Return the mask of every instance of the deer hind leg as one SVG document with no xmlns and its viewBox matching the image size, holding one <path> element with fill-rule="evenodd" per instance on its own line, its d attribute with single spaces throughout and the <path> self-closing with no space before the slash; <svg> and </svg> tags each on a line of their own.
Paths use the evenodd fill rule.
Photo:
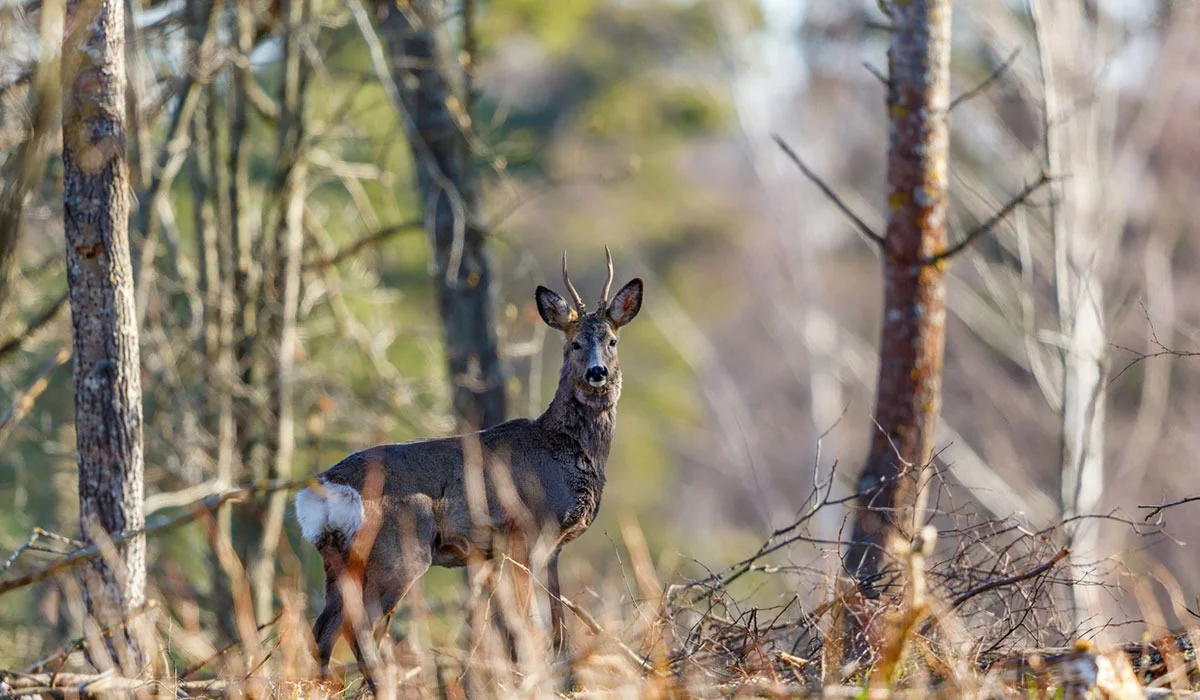
<svg viewBox="0 0 1200 700">
<path fill-rule="evenodd" d="M 365 569 L 363 582 L 362 616 L 352 630 L 352 646 L 360 669 L 370 685 L 374 686 L 379 665 L 379 643 L 387 634 L 392 616 L 398 604 L 432 564 L 432 548 L 434 537 L 434 518 L 428 500 L 413 500 L 401 505 L 380 527 Z"/>
<path fill-rule="evenodd" d="M 347 556 L 348 552 L 343 539 L 339 537 L 324 538 L 319 541 L 318 548 L 322 556 L 326 583 L 326 605 L 313 625 L 313 636 L 317 645 L 316 654 L 319 663 L 321 676 L 326 679 L 329 675 L 329 664 L 334 647 L 340 636 L 346 632 L 344 586 L 352 586 L 350 592 L 357 594 L 358 585 L 352 572 L 347 569 Z"/>
<path fill-rule="evenodd" d="M 314 624 L 313 634 L 317 644 L 317 656 L 320 666 L 321 677 L 328 677 L 328 668 L 333 649 L 343 629 L 343 604 L 340 587 L 336 578 L 328 578 L 326 584 L 326 605 Z"/>
</svg>

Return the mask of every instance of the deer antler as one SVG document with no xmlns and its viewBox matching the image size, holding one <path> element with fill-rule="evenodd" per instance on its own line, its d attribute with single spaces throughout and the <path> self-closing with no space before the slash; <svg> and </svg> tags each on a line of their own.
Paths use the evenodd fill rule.
<svg viewBox="0 0 1200 700">
<path fill-rule="evenodd" d="M 564 283 L 568 291 L 571 296 L 576 307 L 581 314 L 586 312 L 586 305 L 583 301 L 581 296 L 572 284 L 569 278 L 567 264 L 566 252 L 564 251 L 562 258 L 562 271 Z"/>
<path fill-rule="evenodd" d="M 613 261 L 609 247 L 605 245 L 607 265 L 607 279 L 604 285 L 599 305 L 602 307 L 606 305 L 608 301 L 610 291 L 614 276 Z"/>
</svg>

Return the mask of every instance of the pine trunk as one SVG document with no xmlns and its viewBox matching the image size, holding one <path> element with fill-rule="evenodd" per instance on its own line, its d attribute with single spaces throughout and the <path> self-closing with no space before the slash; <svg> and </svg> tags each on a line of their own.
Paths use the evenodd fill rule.
<svg viewBox="0 0 1200 700">
<path fill-rule="evenodd" d="M 894 538 L 910 539 L 922 516 L 926 467 L 931 457 L 940 404 L 944 338 L 944 265 L 922 262 L 946 247 L 949 77 L 951 1 L 947 0 L 916 0 L 890 4 L 892 25 L 889 59 L 890 72 L 887 103 L 889 124 L 888 189 L 889 216 L 884 251 L 884 314 L 873 434 L 868 459 L 858 481 L 859 494 L 852 540 L 843 562 L 866 596 L 879 596 L 878 583 L 892 572 L 888 551 Z"/>
</svg>

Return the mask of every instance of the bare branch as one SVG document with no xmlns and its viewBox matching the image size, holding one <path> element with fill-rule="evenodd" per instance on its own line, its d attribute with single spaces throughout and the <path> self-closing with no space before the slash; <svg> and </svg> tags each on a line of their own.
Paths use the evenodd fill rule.
<svg viewBox="0 0 1200 700">
<path fill-rule="evenodd" d="M 867 61 L 862 62 L 863 67 L 885 87 L 888 85 L 888 80 L 881 70 L 871 63 Z"/>
<path fill-rule="evenodd" d="M 58 534 L 43 529 L 39 527 L 34 527 L 25 543 L 16 549 L 0 566 L 0 574 L 6 572 L 24 552 L 30 549 L 37 549 L 40 551 L 50 551 L 36 546 L 38 539 L 46 539 L 59 542 L 74 547 L 78 547 L 82 545 L 76 541 Z"/>
<path fill-rule="evenodd" d="M 822 191 L 854 226 L 858 229 L 860 233 L 879 246 L 883 246 L 884 238 L 873 230 L 859 217 L 852 210 L 833 190 L 830 186 L 805 164 L 792 148 L 779 135 L 773 135 L 774 140 L 806 177 Z"/>
<path fill-rule="evenodd" d="M 1151 353 L 1146 353 L 1113 343 L 1111 347 L 1131 353 L 1135 357 L 1110 379 L 1108 383 L 1110 385 L 1114 383 L 1133 367 L 1144 361 L 1164 356 L 1171 356 L 1180 358 L 1200 356 L 1200 351 L 1187 351 L 1170 348 L 1160 340 L 1154 325 L 1146 311 L 1146 316 L 1151 338 L 1151 344 L 1159 350 Z"/>
<path fill-rule="evenodd" d="M 360 252 L 364 249 L 381 243 L 401 233 L 408 232 L 423 232 L 423 220 L 415 219 L 385 227 L 377 231 L 362 237 L 328 257 L 305 263 L 302 269 L 306 272 L 318 272 L 337 265 Z"/>
<path fill-rule="evenodd" d="M 990 85 L 998 80 L 1012 65 L 1020 53 L 1021 49 L 1019 47 L 1010 54 L 1008 58 L 987 77 L 977 85 L 956 97 L 951 100 L 949 108 L 951 111 L 957 106 L 971 99 L 986 90 Z"/>
<path fill-rule="evenodd" d="M 950 611 L 957 609 L 970 600 L 984 593 L 1034 578 L 1048 571 L 1070 554 L 1068 548 L 1062 548 L 1050 559 L 1040 565 L 1029 570 L 1009 577 L 989 581 L 959 595 L 951 602 Z"/>
<path fill-rule="evenodd" d="M 49 378 L 52 373 L 67 362 L 71 356 L 71 349 L 68 345 L 58 350 L 52 358 L 43 367 L 28 388 L 15 396 L 12 406 L 0 419 L 0 446 L 4 443 L 10 431 L 18 423 L 28 414 L 36 401 L 49 385 Z"/>
<path fill-rule="evenodd" d="M 0 346 L 0 359 L 20 348 L 26 340 L 54 319 L 65 306 L 68 297 L 65 291 L 61 296 L 34 318 L 25 329 L 15 334 Z"/>
<path fill-rule="evenodd" d="M 1150 512 L 1144 517 L 1144 521 L 1148 521 L 1163 511 L 1169 508 L 1194 502 L 1200 502 L 1200 495 L 1190 496 L 1166 503 L 1151 505 L 1139 505 L 1138 509 L 1150 509 Z"/>
<path fill-rule="evenodd" d="M 983 235 L 989 232 L 1034 193 L 1054 179 L 1047 173 L 1043 171 L 1038 179 L 1026 186 L 994 215 L 986 221 L 980 224 L 965 236 L 963 240 L 941 252 L 921 260 L 921 265 L 933 265 L 946 261 L 960 253 L 967 248 Z"/>
</svg>

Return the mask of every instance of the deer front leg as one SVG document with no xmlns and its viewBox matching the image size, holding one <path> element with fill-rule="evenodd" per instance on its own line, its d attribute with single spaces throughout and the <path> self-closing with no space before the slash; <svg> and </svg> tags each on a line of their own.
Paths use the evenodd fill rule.
<svg viewBox="0 0 1200 700">
<path fill-rule="evenodd" d="M 560 549 L 555 549 L 550 557 L 547 565 L 548 589 L 550 598 L 551 632 L 554 653 L 556 657 L 560 659 L 565 657 L 567 649 L 566 631 L 559 577 L 558 564 Z"/>
</svg>

